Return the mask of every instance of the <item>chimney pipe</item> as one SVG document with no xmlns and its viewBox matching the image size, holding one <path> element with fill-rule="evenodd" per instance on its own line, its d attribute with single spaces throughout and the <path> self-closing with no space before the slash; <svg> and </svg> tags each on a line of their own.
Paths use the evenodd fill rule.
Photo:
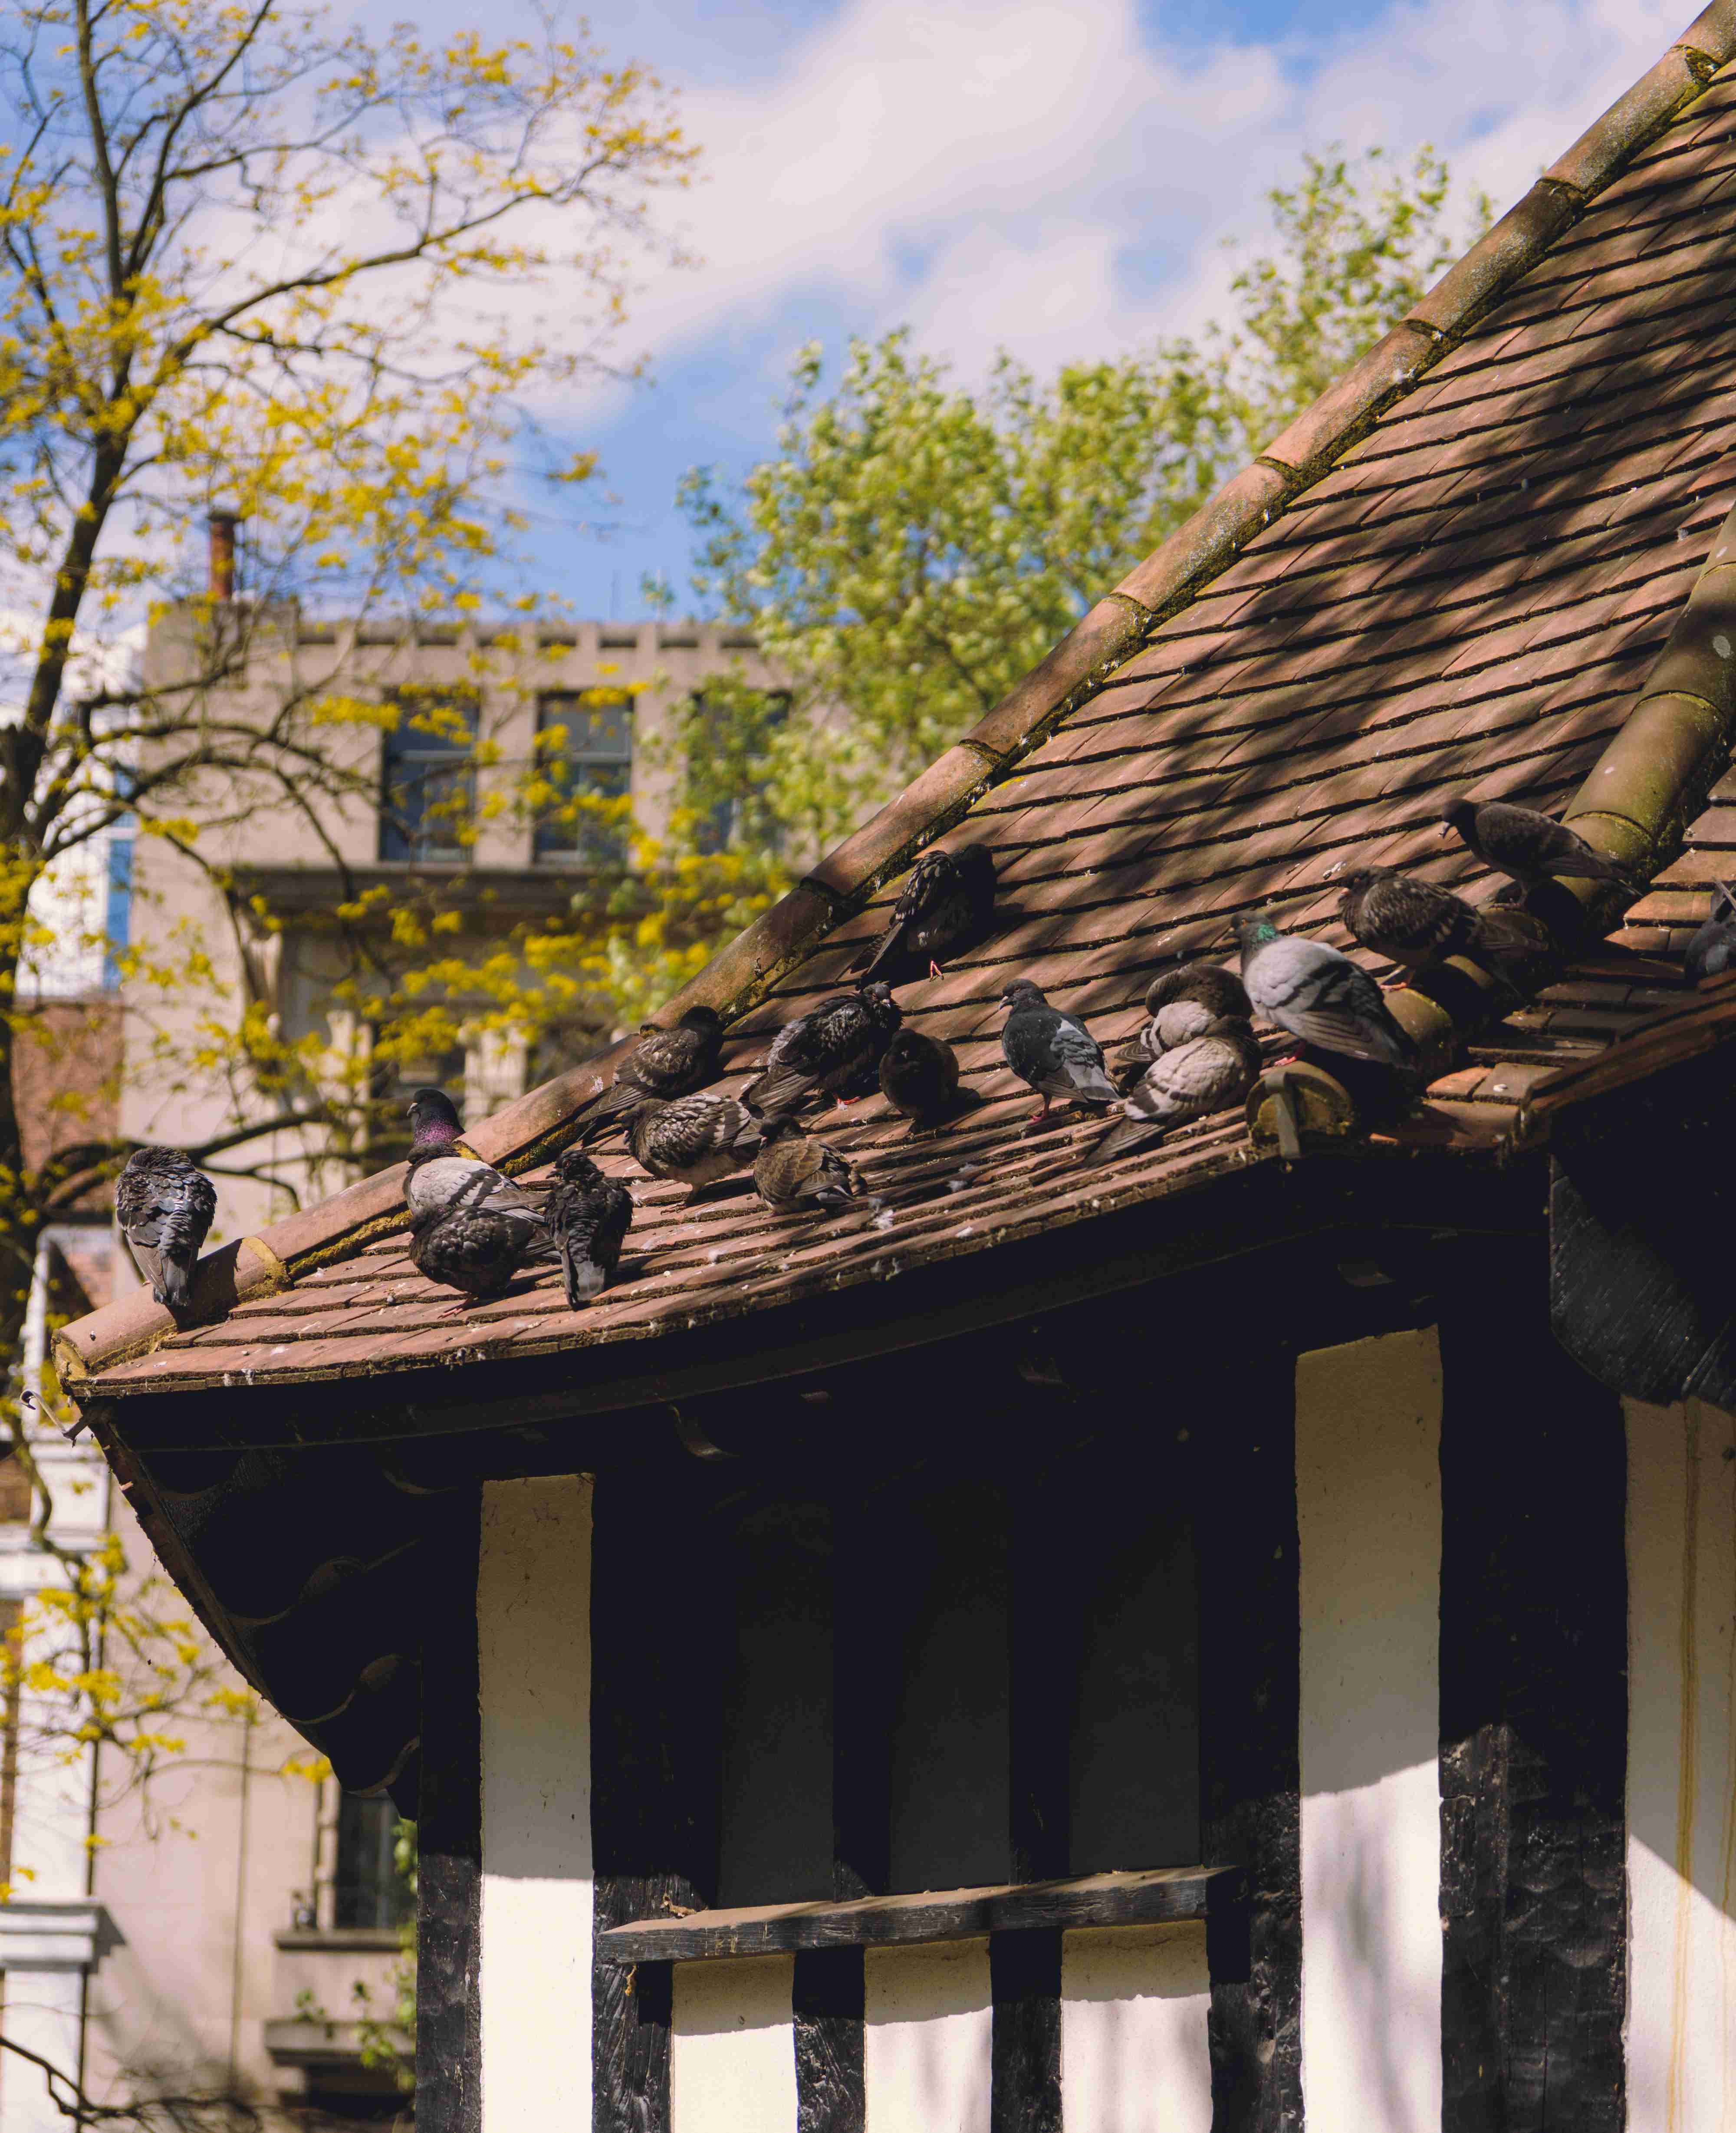
<svg viewBox="0 0 1736 2133">
<path fill-rule="evenodd" d="M 213 602 L 224 604 L 233 602 L 235 594 L 235 564 L 238 515 L 231 511 L 212 511 L 208 517 L 209 548 L 209 592 Z"/>
</svg>

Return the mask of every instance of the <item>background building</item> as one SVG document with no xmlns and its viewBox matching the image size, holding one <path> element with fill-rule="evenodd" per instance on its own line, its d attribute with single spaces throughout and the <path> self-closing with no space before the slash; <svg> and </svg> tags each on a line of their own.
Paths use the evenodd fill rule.
<svg viewBox="0 0 1736 2133">
<path fill-rule="evenodd" d="M 678 775 L 659 756 L 673 715 L 721 672 L 776 697 L 780 684 L 738 633 L 686 623 L 586 623 L 507 657 L 485 632 L 426 628 L 416 643 L 284 617 L 265 618 L 227 707 L 262 718 L 288 690 L 321 687 L 339 672 L 416 705 L 416 724 L 331 729 L 360 769 L 353 799 L 309 807 L 275 793 L 238 816 L 232 793 L 195 858 L 121 821 L 68 856 L 38 890 L 29 999 L 41 1036 L 20 1049 L 17 1090 L 33 1153 L 89 1137 L 195 1143 L 237 1123 L 233 1077 L 190 1070 L 202 1018 L 253 1001 L 294 1034 L 321 1028 L 337 1045 L 366 1044 L 368 1033 L 332 1010 L 327 917 L 339 901 L 384 888 L 387 903 L 433 890 L 463 915 L 452 945 L 468 953 L 567 904 L 579 881 L 628 864 L 625 833 L 518 807 L 511 795 L 536 754 L 557 790 L 630 802 L 652 835 L 666 826 Z M 0 1853 L 16 1894 L 0 1911 L 6 2033 L 79 2078 L 93 2095 L 243 2098 L 276 2122 L 344 2126 L 389 2121 L 406 2107 L 389 2068 L 363 2066 L 364 2022 L 390 2023 L 410 1891 L 393 1861 L 397 1809 L 288 1766 L 309 1763 L 305 1745 L 279 1719 L 195 1711 L 174 1717 L 189 1745 L 143 1795 L 118 1790 L 113 1760 L 13 1755 L 0 1804 Z M 47 1543 L 83 1548 L 113 1524 L 134 1565 L 153 1568 L 151 1553 L 89 1438 L 75 1446 L 47 1428 L 36 1447 L 55 1507 L 46 1535 L 33 1534 L 29 1485 L 0 1466 L 0 1629 L 15 1626 L 29 1596 L 65 1575 Z M 77 1317 L 137 1284 L 102 1187 L 43 1240 L 23 1382 L 39 1384 L 50 1322 Z M 474 1110 L 495 1108 L 551 1062 L 478 1042 L 401 1077 L 441 1081 Z M 0 2066 L 0 2133 L 42 2133 L 65 2122 L 36 2070 L 11 2055 Z M 214 1241 L 262 1229 L 291 1204 L 284 1190 L 220 1170 Z M 156 681 L 185 657 L 189 616 L 171 612 L 138 654 Z M 238 900 L 259 898 L 285 922 L 280 932 L 238 924 Z M 295 1155 L 303 1139 L 282 1134 L 248 1151 L 248 1167 Z M 209 980 L 165 991 L 157 974 L 209 958 Z M 454 834 L 454 787 L 477 823 L 474 842 Z M 727 810 L 700 826 L 700 843 L 729 841 Z M 225 1666 L 214 1686 L 238 1696 L 245 1684 Z M 574 1034 L 580 1054 L 599 1039 L 594 1019 Z"/>
</svg>

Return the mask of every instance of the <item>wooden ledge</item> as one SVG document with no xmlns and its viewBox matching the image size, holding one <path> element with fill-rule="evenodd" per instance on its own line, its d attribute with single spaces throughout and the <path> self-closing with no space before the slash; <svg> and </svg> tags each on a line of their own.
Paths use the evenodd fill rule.
<svg viewBox="0 0 1736 2133">
<path fill-rule="evenodd" d="M 1244 1901 L 1243 1871 L 1233 1866 L 1110 1872 L 1079 1879 L 867 1898 L 849 1901 L 811 1901 L 633 1920 L 605 1930 L 597 1938 L 599 1957 L 614 1966 L 793 1952 L 820 1948 L 934 1943 L 1016 1930 L 1141 1924 L 1204 1919 L 1210 1900 L 1219 1909 Z"/>
</svg>

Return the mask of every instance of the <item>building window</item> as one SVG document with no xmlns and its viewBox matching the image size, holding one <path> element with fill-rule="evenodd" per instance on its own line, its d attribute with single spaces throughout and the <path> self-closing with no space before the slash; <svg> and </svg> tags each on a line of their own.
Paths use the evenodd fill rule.
<svg viewBox="0 0 1736 2133">
<path fill-rule="evenodd" d="M 686 747 L 686 803 L 697 815 L 695 840 L 700 853 L 709 856 L 748 846 L 775 854 L 781 844 L 781 830 L 767 802 L 767 750 L 772 737 L 788 719 L 791 701 L 790 691 L 750 690 L 733 686 L 725 691 L 695 693 L 684 722 Z"/>
<path fill-rule="evenodd" d="M 624 869 L 630 855 L 628 815 L 632 765 L 632 698 L 622 691 L 547 692 L 538 699 L 536 736 L 538 799 L 535 812 L 534 849 L 536 859 L 606 869 Z"/>
<path fill-rule="evenodd" d="M 411 1915 L 413 1903 L 406 1876 L 398 1870 L 397 1856 L 399 1816 L 389 1797 L 363 1797 L 344 1793 L 339 1798 L 333 1918 L 336 1928 L 388 1929 L 400 1925 Z"/>
<path fill-rule="evenodd" d="M 478 706 L 474 699 L 461 696 L 438 698 L 418 691 L 397 696 L 398 722 L 384 734 L 379 855 L 385 861 L 460 862 L 466 859 L 475 806 L 474 752 Z"/>
</svg>

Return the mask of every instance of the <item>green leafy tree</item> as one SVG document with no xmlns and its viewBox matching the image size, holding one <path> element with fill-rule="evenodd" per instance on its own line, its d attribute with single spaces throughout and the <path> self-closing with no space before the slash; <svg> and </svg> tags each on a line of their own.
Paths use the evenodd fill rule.
<svg viewBox="0 0 1736 2133">
<path fill-rule="evenodd" d="M 1481 197 L 1455 215 L 1445 164 L 1426 149 L 1402 171 L 1382 156 L 1307 157 L 1299 184 L 1271 194 L 1274 243 L 1234 277 L 1233 315 L 1195 339 L 1175 339 L 1113 361 L 1068 364 L 1046 381 L 1003 353 L 980 392 L 959 383 L 945 360 L 916 352 L 906 330 L 850 344 L 836 388 L 823 392 L 824 354 L 815 344 L 797 357 L 777 455 L 753 469 L 737 497 L 700 469 L 686 478 L 681 499 L 703 542 L 696 581 L 702 603 L 755 629 L 764 652 L 796 678 L 796 708 L 768 744 L 763 784 L 780 817 L 819 840 L 851 823 L 867 802 L 907 780 L 1003 696 L 1088 608 L 1398 317 L 1488 216 Z"/>
</svg>

